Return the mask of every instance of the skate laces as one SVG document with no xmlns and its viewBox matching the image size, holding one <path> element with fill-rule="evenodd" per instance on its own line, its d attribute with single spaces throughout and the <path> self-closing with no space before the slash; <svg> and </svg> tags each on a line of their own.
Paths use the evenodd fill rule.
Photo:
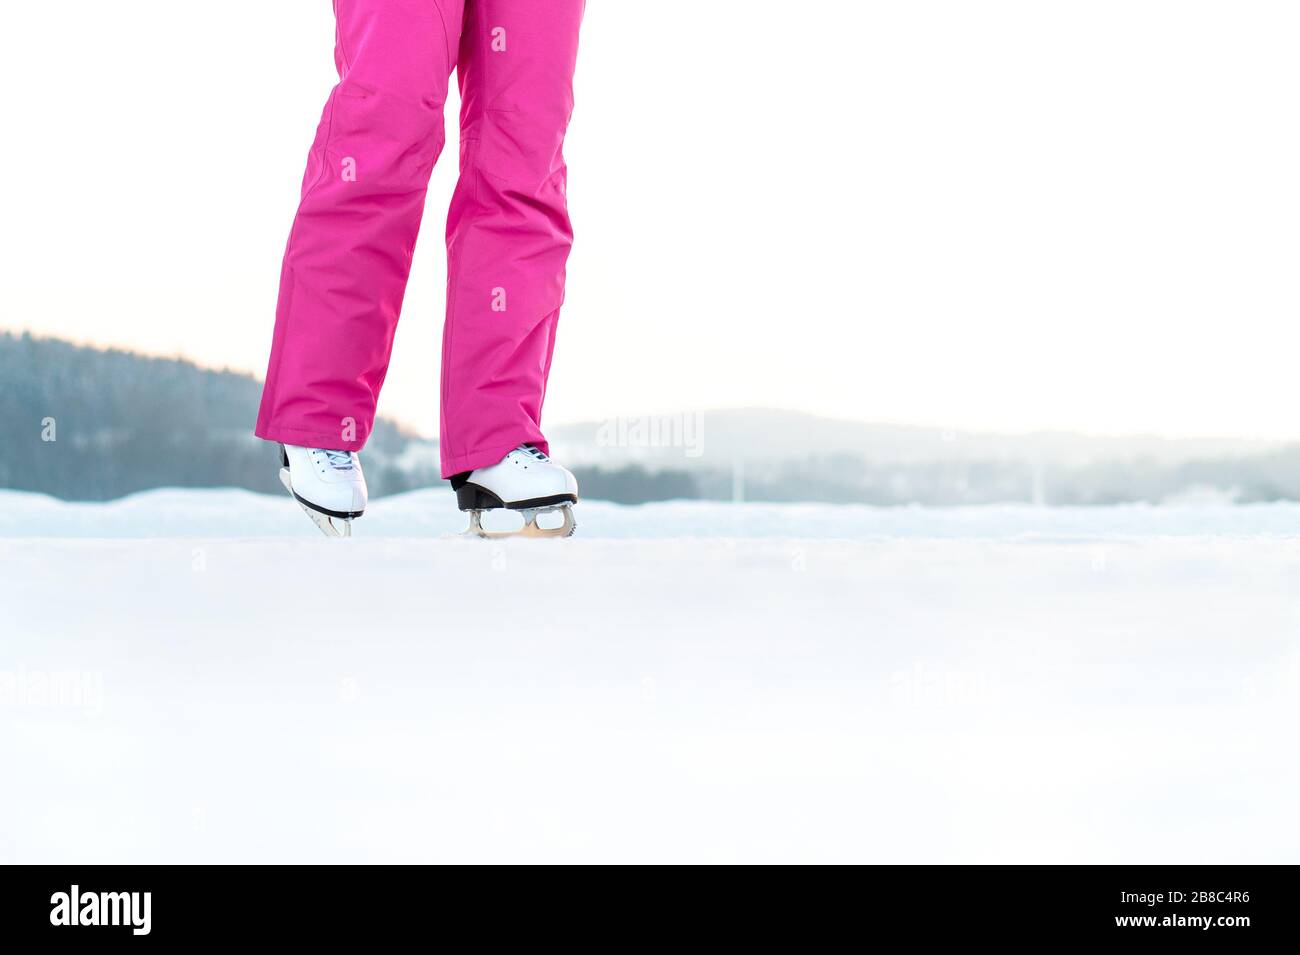
<svg viewBox="0 0 1300 955">
<path fill-rule="evenodd" d="M 352 466 L 351 452 L 342 450 L 316 449 L 326 456 L 327 465 L 336 470 L 350 470 Z"/>
</svg>

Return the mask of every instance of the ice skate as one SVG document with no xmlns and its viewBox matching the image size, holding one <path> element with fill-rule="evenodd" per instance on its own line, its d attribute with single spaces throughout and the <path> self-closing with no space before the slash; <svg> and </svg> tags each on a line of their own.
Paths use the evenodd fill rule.
<svg viewBox="0 0 1300 955">
<path fill-rule="evenodd" d="M 362 516 L 368 499 L 367 488 L 358 455 L 354 452 L 281 445 L 282 457 L 281 482 L 316 525 L 328 538 L 350 538 L 352 519 Z"/>
<path fill-rule="evenodd" d="M 577 483 L 572 473 L 554 463 L 538 448 L 526 443 L 512 451 L 498 464 L 452 478 L 459 509 L 470 514 L 466 535 L 493 539 L 519 537 L 530 538 L 570 537 L 577 528 L 571 509 L 578 499 Z M 484 511 L 504 509 L 520 513 L 523 523 L 521 529 L 501 531 L 487 530 L 481 525 Z M 559 513 L 563 522 L 558 526 L 541 526 L 540 515 Z"/>
</svg>

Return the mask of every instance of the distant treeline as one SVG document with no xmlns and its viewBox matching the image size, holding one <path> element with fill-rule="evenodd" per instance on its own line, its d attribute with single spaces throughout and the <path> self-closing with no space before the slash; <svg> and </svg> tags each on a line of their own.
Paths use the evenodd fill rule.
<svg viewBox="0 0 1300 955">
<path fill-rule="evenodd" d="M 742 492 L 746 500 L 778 502 L 820 501 L 830 503 L 863 503 L 882 506 L 908 505 L 947 506 L 1010 503 L 1032 503 L 1053 506 L 1082 506 L 1189 501 L 1252 503 L 1300 499 L 1300 447 L 1293 446 L 1259 454 L 1169 463 L 1140 457 L 1095 462 L 1084 465 L 1039 462 L 1013 458 L 969 461 L 891 462 L 852 457 L 814 458 L 782 462 L 764 470 L 748 464 Z M 729 499 L 733 493 L 730 475 L 705 472 L 696 477 L 702 498 Z"/>
<path fill-rule="evenodd" d="M 82 347 L 62 340 L 0 332 L 0 487 L 40 492 L 68 500 L 107 500 L 151 488 L 229 486 L 280 494 L 278 450 L 251 434 L 261 394 L 261 383 L 249 375 L 203 369 L 186 360 L 148 357 L 125 351 Z M 436 446 L 420 441 L 424 455 L 404 454 L 417 439 L 381 417 L 364 453 L 367 479 L 374 497 L 439 484 Z M 690 476 L 631 469 L 589 471 L 579 474 L 585 496 L 631 502 L 697 495 Z"/>
<path fill-rule="evenodd" d="M 1100 453 L 1053 458 L 1031 440 L 991 443 L 976 456 L 900 460 L 898 438 L 909 429 L 808 419 L 791 422 L 789 412 L 757 410 L 712 421 L 699 437 L 702 454 L 666 466 L 607 455 L 596 465 L 575 468 L 584 497 L 632 504 L 665 499 L 730 499 L 737 495 L 751 501 L 948 505 L 1027 502 L 1055 505 L 1093 505 L 1197 499 L 1254 502 L 1295 499 L 1300 493 L 1300 445 L 1237 453 L 1196 444 L 1196 452 L 1179 457 L 1170 443 L 1150 444 L 1127 440 L 1087 445 Z M 203 369 L 187 361 L 77 346 L 64 341 L 0 332 L 0 487 L 41 492 L 72 500 L 106 500 L 157 487 L 233 486 L 280 494 L 276 447 L 251 435 L 262 384 L 249 375 Z M 367 479 L 374 497 L 440 484 L 436 447 L 381 418 L 364 453 Z M 849 454 L 792 450 L 812 428 L 860 428 L 861 439 L 843 441 Z M 578 440 L 578 451 L 599 451 L 595 438 Z M 752 449 L 743 462 L 729 460 L 740 447 Z"/>
</svg>

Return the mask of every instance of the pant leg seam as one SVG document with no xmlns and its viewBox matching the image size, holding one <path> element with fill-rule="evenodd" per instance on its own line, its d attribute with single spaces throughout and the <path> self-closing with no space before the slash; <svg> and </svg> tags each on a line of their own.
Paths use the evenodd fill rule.
<svg viewBox="0 0 1300 955">
<path fill-rule="evenodd" d="M 449 31 L 447 29 L 445 17 L 442 10 L 441 0 L 438 0 L 433 4 L 438 16 L 444 38 L 444 47 L 448 69 L 448 75 L 455 65 L 456 59 L 451 48 Z"/>
<path fill-rule="evenodd" d="M 326 121 L 326 131 L 321 143 L 320 154 L 321 168 L 318 175 L 303 193 L 297 208 L 287 245 L 285 259 L 285 269 L 289 274 L 289 290 L 284 312 L 285 320 L 280 345 L 276 352 L 275 366 L 272 373 L 268 374 L 270 390 L 270 400 L 268 404 L 272 418 L 274 417 L 279 388 L 279 372 L 283 357 L 283 339 L 288 338 L 290 333 L 289 324 L 291 320 L 293 297 L 296 286 L 290 262 L 303 208 L 325 177 L 328 167 L 328 150 L 331 139 L 338 88 L 337 85 L 329 97 L 329 109 Z"/>
<path fill-rule="evenodd" d="M 336 40 L 345 73 L 350 71 L 350 59 L 343 41 L 340 16 L 338 10 L 338 0 L 332 0 L 332 5 L 336 21 Z"/>
</svg>

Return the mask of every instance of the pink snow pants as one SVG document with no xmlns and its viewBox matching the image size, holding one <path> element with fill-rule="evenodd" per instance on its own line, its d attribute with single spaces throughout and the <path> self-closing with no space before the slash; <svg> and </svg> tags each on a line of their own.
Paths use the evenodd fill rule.
<svg viewBox="0 0 1300 955">
<path fill-rule="evenodd" d="M 299 207 L 284 256 L 273 343 L 255 434 L 267 440 L 314 447 L 361 450 L 371 433 L 378 396 L 385 377 L 432 168 L 444 144 L 443 111 L 450 71 L 456 67 L 461 95 L 459 178 L 447 219 L 448 278 L 441 379 L 441 462 L 443 477 L 495 463 L 522 442 L 547 447 L 539 425 L 572 240 L 562 143 L 572 109 L 572 80 L 584 0 L 335 0 L 337 84 L 328 98 L 308 161 Z"/>
</svg>

